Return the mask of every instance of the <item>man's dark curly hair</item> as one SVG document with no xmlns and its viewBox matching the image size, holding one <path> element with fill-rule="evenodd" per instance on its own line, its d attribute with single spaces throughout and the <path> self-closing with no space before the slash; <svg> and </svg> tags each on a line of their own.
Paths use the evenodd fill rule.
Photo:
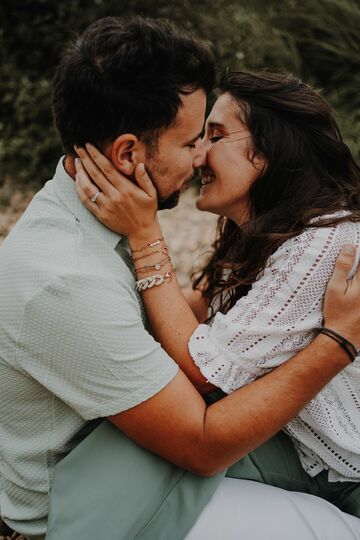
<svg viewBox="0 0 360 540">
<path fill-rule="evenodd" d="M 200 88 L 209 93 L 214 84 L 215 70 L 213 54 L 203 42 L 174 28 L 168 22 L 137 17 L 128 21 L 118 18 L 108 17 L 95 22 L 67 49 L 56 71 L 53 88 L 53 108 L 55 120 L 66 153 L 73 154 L 73 144 L 84 145 L 87 141 L 101 148 L 104 143 L 113 140 L 122 133 L 130 132 L 143 139 L 156 137 L 159 132 L 173 123 L 181 102 L 181 94 L 188 94 Z"/>
</svg>

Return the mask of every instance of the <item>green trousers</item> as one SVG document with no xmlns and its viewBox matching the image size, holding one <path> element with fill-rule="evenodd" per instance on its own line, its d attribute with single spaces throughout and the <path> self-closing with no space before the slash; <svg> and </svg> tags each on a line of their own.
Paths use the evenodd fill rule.
<svg viewBox="0 0 360 540">
<path fill-rule="evenodd" d="M 207 478 L 201 478 L 183 470 L 140 447 L 106 420 L 93 432 L 56 466 L 50 501 L 50 512 L 46 540 L 125 540 L 183 540 L 214 493 L 226 472 Z M 326 499 L 348 513 L 360 517 L 360 484 L 348 482 L 328 483 L 326 470 L 312 479 L 305 473 L 292 442 L 284 433 L 280 433 L 227 470 L 226 477 L 257 481 L 289 490 L 309 493 Z M 212 402 L 222 397 L 221 393 L 214 393 L 207 401 Z"/>
<path fill-rule="evenodd" d="M 208 478 L 195 476 L 137 445 L 108 421 L 104 421 L 56 466 L 50 500 L 50 510 L 46 540 L 183 540 L 212 496 L 225 473 Z"/>
<path fill-rule="evenodd" d="M 304 470 L 291 440 L 283 431 L 275 436 L 229 469 L 227 473 L 229 477 L 253 480 L 270 485 L 282 488 L 289 491 L 297 491 L 311 494 L 327 500 L 345 512 L 360 518 L 360 483 L 354 482 L 331 482 L 327 481 L 328 471 L 323 471 L 314 477 L 310 477 Z"/>
</svg>

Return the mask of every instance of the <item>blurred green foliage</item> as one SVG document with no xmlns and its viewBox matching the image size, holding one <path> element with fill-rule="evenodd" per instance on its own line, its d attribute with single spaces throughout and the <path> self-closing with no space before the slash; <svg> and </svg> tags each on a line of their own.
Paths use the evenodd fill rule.
<svg viewBox="0 0 360 540">
<path fill-rule="evenodd" d="M 220 71 L 227 67 L 253 69 L 264 67 L 278 68 L 292 72 L 320 89 L 336 110 L 344 137 L 356 155 L 360 156 L 360 114 L 359 110 L 360 66 L 360 5 L 350 0 L 237 0 L 199 0 L 195 3 L 188 0 L 121 0 L 74 0 L 67 2 L 52 0 L 14 0 L 1 3 L 0 15 L 0 185 L 10 181 L 36 188 L 51 176 L 62 149 L 52 121 L 51 108 L 51 81 L 61 53 L 68 43 L 92 21 L 103 16 L 114 15 L 127 17 L 136 14 L 166 18 L 206 40 L 215 51 Z"/>
</svg>

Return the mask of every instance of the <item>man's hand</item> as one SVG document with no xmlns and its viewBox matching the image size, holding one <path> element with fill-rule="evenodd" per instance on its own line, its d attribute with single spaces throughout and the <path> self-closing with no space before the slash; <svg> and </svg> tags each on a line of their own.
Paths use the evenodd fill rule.
<svg viewBox="0 0 360 540">
<path fill-rule="evenodd" d="M 344 245 L 337 260 L 335 269 L 333 275 L 328 284 L 324 300 L 324 326 L 337 332 L 342 335 L 355 345 L 358 346 L 360 342 L 360 271 L 358 266 L 353 276 L 349 280 L 349 276 L 355 262 L 356 250 L 354 246 L 350 245 Z"/>
</svg>

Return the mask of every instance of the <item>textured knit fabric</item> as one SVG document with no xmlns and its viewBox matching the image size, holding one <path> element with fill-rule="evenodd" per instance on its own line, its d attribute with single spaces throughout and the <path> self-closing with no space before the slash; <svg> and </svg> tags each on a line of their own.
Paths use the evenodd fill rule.
<svg viewBox="0 0 360 540">
<path fill-rule="evenodd" d="M 141 301 L 134 288 L 135 280 L 126 240 L 100 224 L 82 205 L 76 193 L 74 182 L 66 173 L 60 161 L 54 178 L 36 195 L 23 216 L 2 245 L 0 251 L 0 479 L 0 511 L 6 522 L 17 531 L 30 535 L 43 534 L 46 530 L 49 494 L 55 465 L 99 423 L 99 419 L 128 409 L 146 400 L 162 389 L 175 375 L 178 368 L 145 329 Z"/>
<path fill-rule="evenodd" d="M 247 296 L 241 298 L 227 314 L 217 313 L 211 326 L 201 324 L 190 339 L 189 350 L 196 364 L 207 379 L 227 393 L 253 381 L 284 362 L 307 346 L 316 335 L 315 329 L 322 325 L 322 303 L 327 283 L 332 273 L 341 248 L 346 242 L 360 246 L 360 224 L 349 221 L 333 226 L 306 229 L 302 234 L 287 241 L 275 252 L 269 261 L 262 276 L 256 281 Z M 294 441 L 305 469 L 312 477 L 324 469 L 329 469 L 329 481 L 347 480 L 360 481 L 360 357 L 332 380 L 286 427 Z"/>
</svg>

